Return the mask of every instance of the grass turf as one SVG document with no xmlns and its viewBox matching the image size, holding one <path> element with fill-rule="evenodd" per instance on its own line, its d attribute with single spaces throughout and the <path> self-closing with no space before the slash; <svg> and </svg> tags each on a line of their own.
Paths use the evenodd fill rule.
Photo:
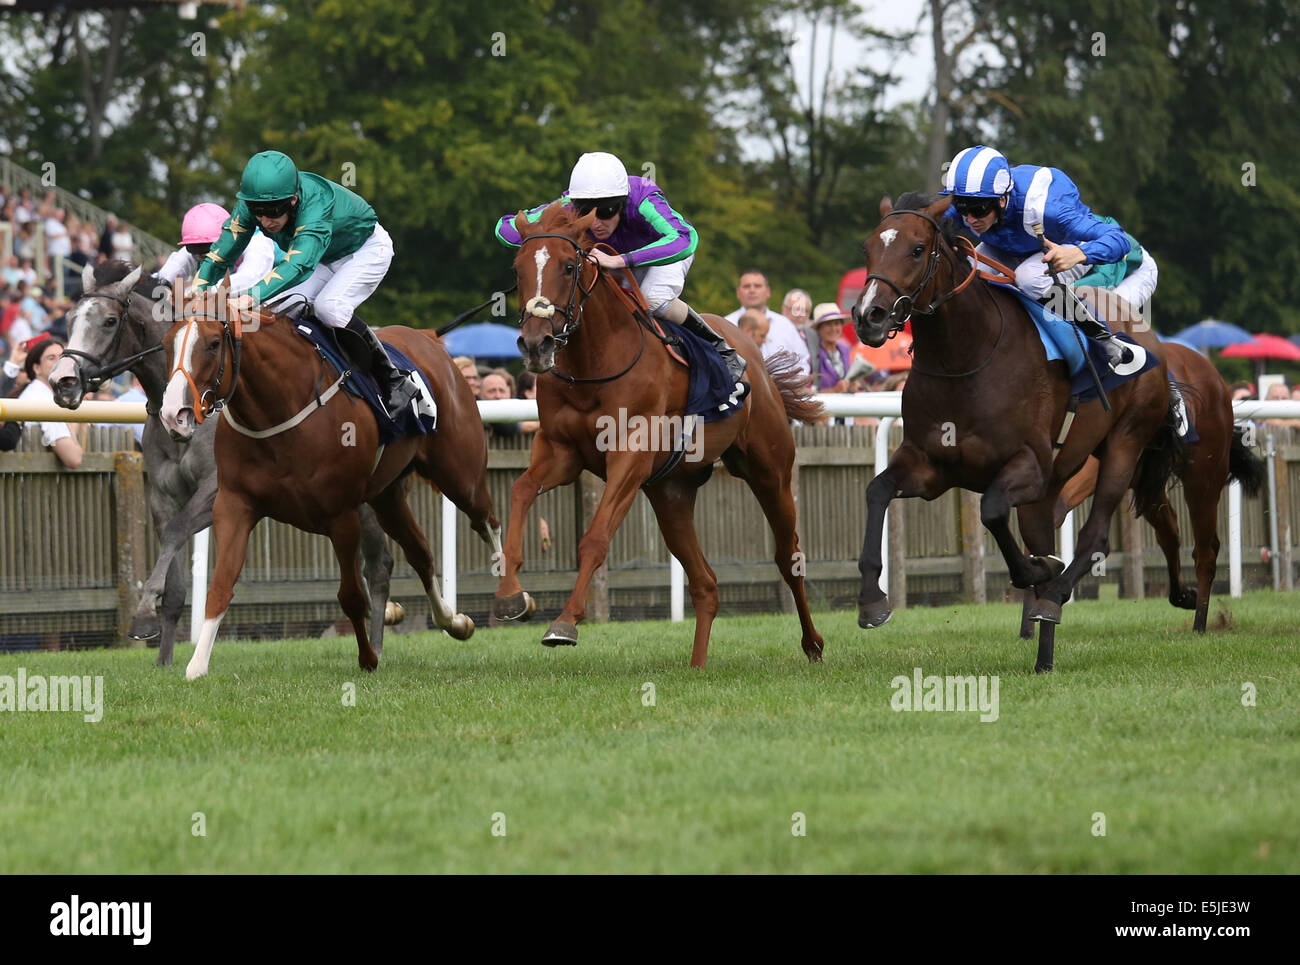
<svg viewBox="0 0 1300 965">
<path fill-rule="evenodd" d="M 209 677 L 191 684 L 182 673 L 193 648 L 180 646 L 173 669 L 156 670 L 153 650 L 0 655 L 0 673 L 104 675 L 104 719 L 88 724 L 76 713 L 0 713 L 0 873 L 348 872 L 1300 872 L 1300 831 L 1294 819 L 1300 757 L 1296 642 L 1300 594 L 1259 593 L 1212 605 L 1211 616 L 1230 608 L 1232 626 L 1196 638 L 1188 614 L 1157 601 L 1070 604 L 1058 632 L 1055 674 L 1033 675 L 1034 644 L 1016 638 L 1019 608 L 1003 604 L 899 611 L 883 629 L 862 632 L 850 612 L 816 614 L 828 647 L 823 665 L 804 662 L 794 616 L 728 617 L 715 624 L 708 670 L 688 670 L 691 622 L 584 625 L 579 647 L 550 650 L 537 644 L 545 624 L 480 631 L 466 644 L 432 633 L 390 635 L 378 673 L 359 672 L 351 638 L 270 643 L 218 641 Z M 999 676 L 999 719 L 984 724 L 977 713 L 895 713 L 891 678 L 928 673 Z M 1247 682 L 1257 688 L 1256 707 L 1241 703 Z M 796 811 L 804 815 L 806 835 L 792 834 Z M 654 684 L 654 707 L 643 703 L 644 683 Z M 355 683 L 355 707 L 342 698 Z M 207 834 L 194 835 L 199 811 Z"/>
</svg>

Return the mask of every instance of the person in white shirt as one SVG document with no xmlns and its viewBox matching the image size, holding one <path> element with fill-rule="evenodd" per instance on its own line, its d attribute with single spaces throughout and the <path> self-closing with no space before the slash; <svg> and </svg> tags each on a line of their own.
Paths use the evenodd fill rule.
<svg viewBox="0 0 1300 965">
<path fill-rule="evenodd" d="M 746 309 L 755 308 L 765 312 L 769 322 L 769 329 L 762 348 L 762 355 L 765 360 L 782 351 L 791 351 L 799 360 L 802 371 L 806 377 L 810 371 L 810 362 L 808 348 L 803 335 L 791 321 L 783 315 L 768 308 L 767 304 L 771 294 L 771 288 L 766 275 L 759 269 L 748 269 L 741 274 L 737 289 L 739 308 L 724 317 L 735 324 Z"/>
<path fill-rule="evenodd" d="M 182 220 L 181 247 L 171 254 L 155 275 L 161 281 L 169 285 L 177 279 L 187 282 L 194 277 L 199 263 L 207 254 L 213 244 L 220 236 L 224 225 L 231 218 L 229 213 L 223 206 L 213 203 L 203 203 L 190 208 Z M 276 264 L 277 250 L 275 243 L 258 228 L 253 235 L 230 277 L 230 290 L 232 295 L 245 292 L 267 275 Z"/>
<path fill-rule="evenodd" d="M 65 257 L 71 256 L 72 251 L 71 238 L 64 222 L 65 214 L 64 209 L 57 209 L 54 214 L 45 219 L 46 252 L 51 257 L 58 255 Z"/>
<path fill-rule="evenodd" d="M 50 373 L 63 352 L 63 345 L 59 340 L 48 336 L 41 336 L 29 343 L 24 368 L 31 381 L 19 396 L 19 400 L 36 400 L 53 404 L 54 400 L 53 393 L 48 381 Z M 43 420 L 40 424 L 42 432 L 42 444 L 51 449 L 67 469 L 76 469 L 80 467 L 84 450 L 66 423 Z"/>
</svg>

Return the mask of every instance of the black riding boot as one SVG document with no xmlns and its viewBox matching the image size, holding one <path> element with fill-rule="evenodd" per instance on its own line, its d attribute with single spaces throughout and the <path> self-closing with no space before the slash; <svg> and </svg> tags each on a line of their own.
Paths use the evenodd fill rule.
<svg viewBox="0 0 1300 965">
<path fill-rule="evenodd" d="M 1128 374 L 1121 371 L 1123 366 L 1131 364 L 1134 360 L 1134 354 L 1131 349 L 1104 326 L 1092 313 L 1087 303 L 1070 293 L 1066 300 L 1067 311 L 1073 310 L 1073 320 L 1083 334 L 1099 344 L 1107 357 L 1107 366 L 1118 374 Z M 1057 306 L 1055 297 L 1051 293 L 1042 301 L 1054 310 Z"/>
<path fill-rule="evenodd" d="M 688 330 L 712 344 L 724 361 L 730 379 L 735 383 L 745 382 L 746 360 L 691 307 L 687 304 L 684 325 Z"/>
<path fill-rule="evenodd" d="M 368 361 L 370 374 L 374 376 L 379 386 L 382 400 L 389 415 L 395 418 L 400 411 L 408 406 L 419 393 L 419 389 L 408 374 L 394 367 L 382 344 L 373 331 L 360 319 L 354 316 L 346 326 L 347 330 L 364 340 L 370 352 L 369 360 L 353 359 L 354 363 L 363 365 Z"/>
</svg>

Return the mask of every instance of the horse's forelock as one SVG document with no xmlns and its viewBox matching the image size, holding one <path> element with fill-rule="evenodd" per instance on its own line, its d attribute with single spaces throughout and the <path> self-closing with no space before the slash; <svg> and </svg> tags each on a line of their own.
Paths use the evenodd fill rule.
<svg viewBox="0 0 1300 965">
<path fill-rule="evenodd" d="M 935 204 L 941 200 L 941 195 L 915 191 L 903 193 L 893 205 L 893 210 L 923 210 Z M 940 217 L 938 221 L 944 238 L 950 246 L 957 246 L 960 234 L 959 224 L 950 218 Z"/>
<path fill-rule="evenodd" d="M 94 271 L 95 288 L 98 290 L 123 280 L 137 267 L 124 260 L 112 259 L 103 262 L 95 266 Z"/>
</svg>

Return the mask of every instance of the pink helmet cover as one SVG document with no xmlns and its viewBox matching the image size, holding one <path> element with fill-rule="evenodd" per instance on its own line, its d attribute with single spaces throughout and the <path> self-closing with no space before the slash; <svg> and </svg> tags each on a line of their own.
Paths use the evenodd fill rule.
<svg viewBox="0 0 1300 965">
<path fill-rule="evenodd" d="M 187 211 L 183 219 L 181 244 L 212 243 L 218 239 L 225 223 L 230 217 L 229 212 L 220 205 L 213 203 L 203 203 L 193 207 Z"/>
</svg>

